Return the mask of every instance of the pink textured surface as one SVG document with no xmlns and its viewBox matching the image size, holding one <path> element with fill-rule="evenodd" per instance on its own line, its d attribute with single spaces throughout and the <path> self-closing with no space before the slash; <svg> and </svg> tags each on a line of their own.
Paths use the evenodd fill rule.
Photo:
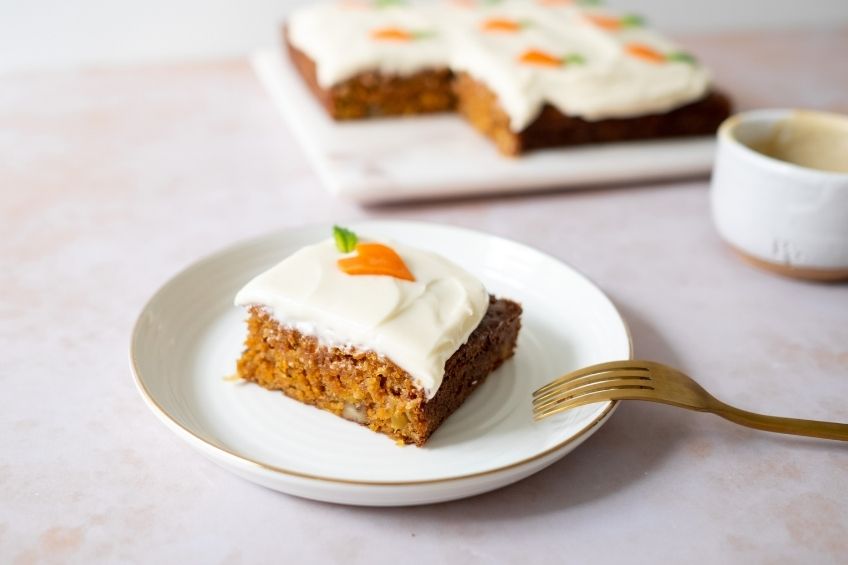
<svg viewBox="0 0 848 565">
<path fill-rule="evenodd" d="M 115 561 L 256 563 L 295 562 L 396 563 L 402 554 L 423 562 L 528 563 L 559 555 L 577 562 L 845 562 L 848 555 L 848 452 L 844 445 L 773 436 L 737 427 L 716 418 L 655 405 L 626 403 L 597 435 L 558 464 L 514 486 L 472 499 L 432 507 L 386 510 L 339 507 L 282 496 L 236 478 L 196 455 L 154 419 L 135 392 L 127 365 L 128 332 L 141 305 L 158 286 L 186 264 L 237 239 L 303 223 L 367 217 L 424 219 L 473 227 L 529 243 L 578 267 L 608 291 L 631 323 L 637 355 L 670 363 L 690 372 L 719 397 L 746 408 L 783 415 L 848 421 L 848 286 L 797 283 L 756 271 L 737 260 L 719 241 L 709 221 L 707 182 L 702 180 L 556 194 L 365 209 L 329 199 L 243 61 L 213 64 L 0 76 L 0 355 L 0 561 L 18 563 Z M 711 66 L 741 107 L 799 106 L 848 111 L 848 79 L 840 53 L 848 52 L 848 30 L 730 35 L 687 39 L 686 44 Z"/>
</svg>

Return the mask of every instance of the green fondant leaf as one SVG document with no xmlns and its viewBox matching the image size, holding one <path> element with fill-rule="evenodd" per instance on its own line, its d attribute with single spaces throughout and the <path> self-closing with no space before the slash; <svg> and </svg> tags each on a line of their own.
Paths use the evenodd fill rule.
<svg viewBox="0 0 848 565">
<path fill-rule="evenodd" d="M 692 55 L 688 53 L 684 52 L 671 52 L 666 55 L 666 61 L 689 63 L 687 64 L 696 64 L 697 62 L 696 58 Z"/>
<path fill-rule="evenodd" d="M 564 63 L 571 65 L 582 65 L 586 63 L 586 60 L 584 56 L 578 53 L 573 53 L 567 55 L 562 59 Z"/>
<path fill-rule="evenodd" d="M 420 31 L 416 31 L 411 34 L 416 40 L 432 38 L 438 34 L 434 31 L 430 30 L 424 30 Z"/>
<path fill-rule="evenodd" d="M 406 4 L 406 0 L 374 0 L 374 5 L 378 8 L 385 8 L 398 6 L 402 6 Z"/>
<path fill-rule="evenodd" d="M 646 23 L 643 17 L 635 14 L 632 14 L 623 16 L 620 20 L 622 27 L 643 27 Z"/>
<path fill-rule="evenodd" d="M 333 228 L 333 236 L 338 250 L 342 253 L 348 253 L 354 251 L 355 248 L 358 241 L 357 235 L 352 231 L 336 225 Z"/>
</svg>

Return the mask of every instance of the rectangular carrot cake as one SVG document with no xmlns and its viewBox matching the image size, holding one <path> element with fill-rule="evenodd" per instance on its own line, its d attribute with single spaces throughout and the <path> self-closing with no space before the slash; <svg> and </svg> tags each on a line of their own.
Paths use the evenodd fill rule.
<svg viewBox="0 0 848 565">
<path fill-rule="evenodd" d="M 458 266 L 437 255 L 397 243 L 358 240 L 354 233 L 337 227 L 335 237 L 303 248 L 252 280 L 236 295 L 236 304 L 248 308 L 248 333 L 243 354 L 236 365 L 239 377 L 335 414 L 402 442 L 422 446 L 432 434 L 498 366 L 513 355 L 520 326 L 521 306 L 507 299 L 490 296 L 478 280 Z"/>
<path fill-rule="evenodd" d="M 345 0 L 313 4 L 293 12 L 284 29 L 284 39 L 291 59 L 316 97 L 335 120 L 456 110 L 475 128 L 492 140 L 503 154 L 516 155 L 535 149 L 578 144 L 712 134 L 732 110 L 728 98 L 714 89 L 708 71 L 691 55 L 647 27 L 641 16 L 614 12 L 591 3 L 568 0 L 458 0 L 438 2 L 408 2 L 400 0 Z"/>
</svg>

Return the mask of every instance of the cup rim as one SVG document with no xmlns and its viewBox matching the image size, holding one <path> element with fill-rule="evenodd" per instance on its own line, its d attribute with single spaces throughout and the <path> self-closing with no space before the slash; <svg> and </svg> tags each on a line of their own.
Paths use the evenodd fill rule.
<svg viewBox="0 0 848 565">
<path fill-rule="evenodd" d="M 770 108 L 743 111 L 730 116 L 721 123 L 718 130 L 718 140 L 727 142 L 743 154 L 746 158 L 751 159 L 759 166 L 781 170 L 787 173 L 812 177 L 848 181 L 848 173 L 818 169 L 801 165 L 769 156 L 753 149 L 738 139 L 735 134 L 735 130 L 743 124 L 758 120 L 766 121 L 774 123 L 795 114 L 804 114 L 835 121 L 844 122 L 848 128 L 848 116 L 834 112 L 796 108 Z"/>
</svg>

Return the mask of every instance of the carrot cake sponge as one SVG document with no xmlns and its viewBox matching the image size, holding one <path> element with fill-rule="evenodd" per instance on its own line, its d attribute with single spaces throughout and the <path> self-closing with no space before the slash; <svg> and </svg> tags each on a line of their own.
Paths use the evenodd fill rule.
<svg viewBox="0 0 848 565">
<path fill-rule="evenodd" d="M 423 445 L 430 435 L 502 362 L 513 355 L 520 324 L 521 307 L 513 301 L 491 297 L 480 282 L 469 273 L 441 256 L 405 245 L 383 241 L 360 241 L 353 232 L 335 227 L 333 238 L 303 248 L 258 276 L 238 292 L 235 303 L 248 308 L 248 337 L 237 367 L 239 377 L 356 422 L 403 443 Z"/>
</svg>

